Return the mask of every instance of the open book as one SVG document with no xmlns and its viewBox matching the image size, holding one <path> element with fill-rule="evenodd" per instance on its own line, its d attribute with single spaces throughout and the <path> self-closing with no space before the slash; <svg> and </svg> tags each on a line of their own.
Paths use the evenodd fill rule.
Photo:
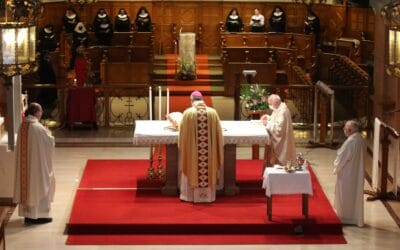
<svg viewBox="0 0 400 250">
<path fill-rule="evenodd" d="M 167 119 L 172 125 L 175 129 L 179 130 L 179 125 L 182 119 L 183 115 L 181 112 L 173 112 L 165 115 Z"/>
</svg>

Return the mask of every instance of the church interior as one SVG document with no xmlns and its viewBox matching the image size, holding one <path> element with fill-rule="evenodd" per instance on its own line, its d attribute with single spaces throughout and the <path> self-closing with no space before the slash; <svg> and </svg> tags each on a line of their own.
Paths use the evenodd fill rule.
<svg viewBox="0 0 400 250">
<path fill-rule="evenodd" d="M 287 249 L 396 249 L 400 241 L 400 196 L 397 192 L 400 178 L 399 150 L 400 106 L 400 1 L 396 0 L 163 0 L 126 1 L 122 0 L 8 0 L 1 2 L 0 107 L 0 249 L 198 249 L 206 247 L 210 249 Z M 91 161 L 120 161 L 145 162 L 146 166 L 140 174 L 147 177 L 143 193 L 139 193 L 140 186 L 114 188 L 101 185 L 92 189 L 107 192 L 115 190 L 135 191 L 141 199 L 148 191 L 161 193 L 167 173 L 162 168 L 172 154 L 168 146 L 135 144 L 135 129 L 141 120 L 165 120 L 166 114 L 183 111 L 190 106 L 189 96 L 195 89 L 201 92 L 207 105 L 214 108 L 222 121 L 254 121 L 272 110 L 260 104 L 270 94 L 278 94 L 290 110 L 296 149 L 309 163 L 329 208 L 333 212 L 336 176 L 333 172 L 333 163 L 341 144 L 347 139 L 342 130 L 346 121 L 355 119 L 361 126 L 361 134 L 366 142 L 364 211 L 365 225 L 361 227 L 339 223 L 340 241 L 335 241 L 329 233 L 318 241 L 296 226 L 281 240 L 259 232 L 223 233 L 214 235 L 186 227 L 194 232 L 186 241 L 179 237 L 168 239 L 169 233 L 152 226 L 130 233 L 127 228 L 96 235 L 96 227 L 101 227 L 101 221 L 92 228 L 84 227 L 72 234 L 72 216 L 80 210 L 76 203 L 79 195 L 92 188 L 82 186 Z M 56 180 L 56 190 L 51 209 L 52 223 L 40 225 L 26 225 L 13 200 L 15 176 L 17 132 L 27 106 L 32 101 L 43 106 L 42 124 L 49 128 L 55 140 L 53 163 Z M 263 161 L 267 146 L 243 143 L 234 147 L 234 162 Z M 29 28 L 27 43 L 22 46 L 16 31 L 12 47 L 6 44 L 5 30 L 19 25 Z M 118 212 L 117 205 L 90 203 L 97 201 L 88 196 L 82 217 L 90 217 L 108 206 L 116 206 L 111 215 Z M 160 165 L 155 173 L 146 168 L 149 162 Z M 203 213 L 211 205 L 194 205 L 194 209 Z M 313 202 L 310 195 L 309 220 L 313 223 Z M 251 218 L 254 203 L 249 202 L 246 212 Z M 161 208 L 150 220 L 155 220 L 165 213 Z M 266 200 L 262 200 L 260 207 L 267 210 Z M 254 87 L 260 100 L 254 102 Z M 216 204 L 225 195 L 217 193 Z M 149 176 L 158 175 L 160 180 L 153 181 Z M 269 225 L 266 212 L 261 218 Z M 296 225 L 299 216 L 289 222 Z M 245 239 L 255 234 L 257 240 Z M 113 235 L 119 235 L 122 240 L 118 242 Z M 260 183 L 255 192 L 263 191 Z M 256 18 L 258 12 L 263 16 L 261 20 Z M 82 240 L 79 233 L 89 237 Z M 185 231 L 185 225 L 177 230 Z M 240 195 L 249 191 L 244 188 Z"/>
</svg>

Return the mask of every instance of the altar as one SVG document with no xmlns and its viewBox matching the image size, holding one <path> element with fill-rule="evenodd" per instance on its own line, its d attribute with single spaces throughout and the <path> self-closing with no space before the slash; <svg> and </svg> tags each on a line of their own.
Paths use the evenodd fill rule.
<svg viewBox="0 0 400 250">
<path fill-rule="evenodd" d="M 224 186 L 223 191 L 225 195 L 238 195 L 239 189 L 236 183 L 236 145 L 241 144 L 246 144 L 251 145 L 255 144 L 264 145 L 270 145 L 270 137 L 262 123 L 258 121 L 221 121 L 221 126 L 223 130 L 224 142 Z M 176 195 L 178 192 L 178 131 L 173 129 L 169 121 L 163 120 L 152 121 L 146 120 L 137 120 L 134 133 L 133 144 L 140 146 L 146 146 L 162 144 L 166 144 L 166 178 L 164 186 L 162 188 L 162 193 L 168 195 Z M 260 173 L 260 181 L 262 178 L 262 173 Z M 269 151 L 269 146 L 265 149 Z"/>
</svg>

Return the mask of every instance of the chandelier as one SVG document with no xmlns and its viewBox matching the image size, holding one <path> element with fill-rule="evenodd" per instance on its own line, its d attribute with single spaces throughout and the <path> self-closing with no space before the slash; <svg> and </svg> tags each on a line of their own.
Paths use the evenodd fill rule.
<svg viewBox="0 0 400 250">
<path fill-rule="evenodd" d="M 388 47 L 386 71 L 387 74 L 390 75 L 394 74 L 395 76 L 400 77 L 400 1 L 392 1 L 382 7 L 380 14 L 384 22 L 388 29 Z"/>
</svg>

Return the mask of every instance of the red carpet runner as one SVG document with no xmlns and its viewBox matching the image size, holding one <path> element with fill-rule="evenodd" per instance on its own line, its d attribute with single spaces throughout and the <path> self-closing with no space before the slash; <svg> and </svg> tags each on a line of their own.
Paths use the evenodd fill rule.
<svg viewBox="0 0 400 250">
<path fill-rule="evenodd" d="M 238 195 L 230 197 L 224 196 L 218 196 L 216 202 L 211 204 L 196 204 L 181 202 L 177 196 L 162 196 L 159 189 L 160 183 L 149 183 L 145 181 L 145 177 L 148 165 L 147 160 L 89 160 L 83 174 L 81 182 L 76 194 L 67 229 L 69 235 L 67 240 L 67 244 L 217 244 L 342 244 L 346 242 L 342 234 L 342 227 L 313 173 L 312 178 L 314 194 L 309 201 L 309 220 L 305 221 L 301 215 L 301 195 L 274 196 L 274 208 L 273 221 L 268 221 L 266 217 L 266 201 L 264 192 L 261 188 L 261 180 L 260 176 L 262 161 L 239 160 L 237 166 L 237 180 L 242 192 Z M 294 228 L 301 224 L 305 233 L 299 236 L 294 234 Z"/>
<path fill-rule="evenodd" d="M 198 80 L 189 81 L 185 81 L 175 80 L 167 84 L 170 89 L 170 91 L 186 89 L 190 92 L 191 91 L 198 90 L 201 92 L 207 92 L 211 91 L 211 87 L 209 83 L 202 82 L 200 85 Z M 170 102 L 170 112 L 183 112 L 187 108 L 191 106 L 189 95 L 183 96 L 175 95 L 171 95 Z M 202 75 L 203 80 L 209 78 L 208 55 L 196 55 L 196 62 L 199 66 L 197 67 L 196 72 L 198 75 Z M 176 55 L 167 55 L 167 72 L 175 75 L 176 59 Z M 203 97 L 205 102 L 208 106 L 212 107 L 211 96 L 208 96 L 203 93 Z"/>
</svg>

